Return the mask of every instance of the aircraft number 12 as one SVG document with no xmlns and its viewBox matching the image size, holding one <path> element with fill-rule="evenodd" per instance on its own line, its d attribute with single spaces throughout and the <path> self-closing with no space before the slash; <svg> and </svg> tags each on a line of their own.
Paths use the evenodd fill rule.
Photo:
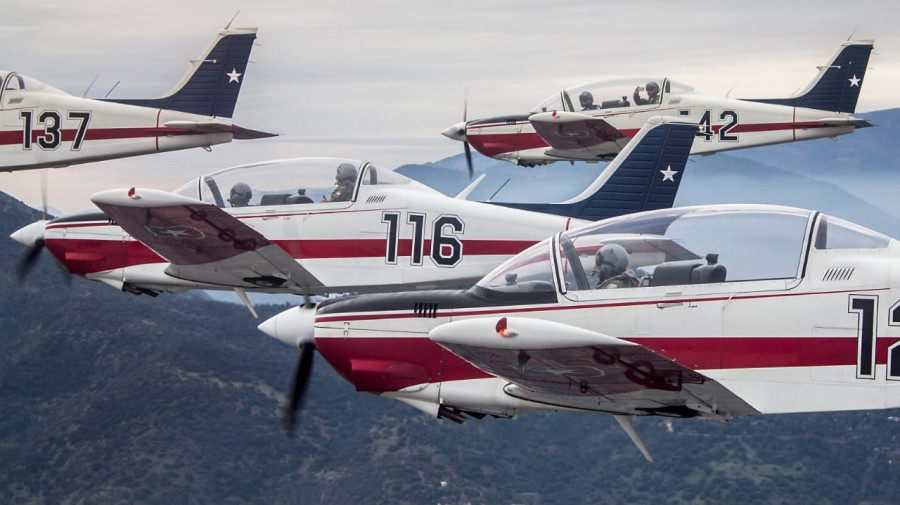
<svg viewBox="0 0 900 505">
<path fill-rule="evenodd" d="M 43 134 L 36 138 L 38 146 L 43 150 L 56 150 L 63 140 L 62 118 L 59 112 L 51 110 L 41 111 L 37 118 L 38 125 L 43 127 Z M 72 143 L 71 150 L 80 150 L 91 118 L 91 111 L 69 111 L 66 119 L 79 121 Z M 23 120 L 23 150 L 32 150 L 34 139 L 34 111 L 20 111 L 19 117 Z"/>
<path fill-rule="evenodd" d="M 464 224 L 458 216 L 452 215 L 441 215 L 431 223 L 431 242 L 427 252 L 434 263 L 439 266 L 448 267 L 453 267 L 461 261 L 463 256 L 463 244 L 457 235 L 464 232 Z M 412 237 L 410 245 L 410 265 L 415 266 L 421 266 L 426 252 L 425 243 L 425 235 L 426 215 L 422 213 L 407 212 L 406 224 L 412 227 Z M 382 223 L 387 223 L 387 240 L 385 258 L 386 264 L 397 264 L 400 240 L 399 235 L 402 212 L 383 211 Z"/>
</svg>

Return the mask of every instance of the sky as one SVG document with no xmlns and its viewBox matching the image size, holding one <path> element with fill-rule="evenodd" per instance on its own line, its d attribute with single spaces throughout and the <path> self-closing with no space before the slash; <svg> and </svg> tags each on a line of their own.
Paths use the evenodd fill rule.
<svg viewBox="0 0 900 505">
<path fill-rule="evenodd" d="M 511 0 L 507 1 L 355 0 L 156 0 L 150 3 L 121 0 L 57 1 L 4 0 L 0 28 L 0 45 L 6 49 L 0 68 L 28 75 L 77 96 L 96 79 L 86 96 L 101 97 L 119 80 L 111 98 L 149 98 L 164 95 L 236 13 L 233 26 L 260 28 L 233 120 L 244 127 L 281 133 L 281 137 L 213 146 L 212 152 L 194 149 L 47 170 L 49 206 L 67 213 L 93 208 L 89 196 L 102 190 L 135 186 L 171 190 L 205 173 L 240 164 L 290 157 L 329 156 L 369 160 L 386 167 L 434 161 L 462 152 L 462 145 L 440 135 L 442 129 L 461 120 L 465 101 L 469 119 L 524 112 L 564 87 L 623 76 L 666 76 L 713 95 L 754 98 L 788 96 L 806 85 L 844 39 L 851 38 L 876 40 L 857 112 L 900 107 L 900 30 L 895 29 L 900 7 L 895 1 L 836 1 L 678 2 L 655 0 L 616 4 L 591 0 Z M 36 207 L 41 204 L 40 170 L 0 174 L 0 189 Z"/>
</svg>

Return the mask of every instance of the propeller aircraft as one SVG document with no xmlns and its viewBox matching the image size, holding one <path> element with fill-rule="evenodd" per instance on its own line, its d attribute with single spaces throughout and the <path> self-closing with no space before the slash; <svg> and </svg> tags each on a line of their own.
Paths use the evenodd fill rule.
<svg viewBox="0 0 900 505">
<path fill-rule="evenodd" d="M 634 141 L 580 194 L 560 204 L 484 203 L 449 197 L 401 175 L 367 162 L 333 159 L 296 159 L 234 167 L 196 179 L 172 193 L 138 188 L 104 191 L 91 198 L 101 210 L 32 223 L 11 235 L 31 249 L 22 268 L 26 269 L 44 245 L 68 272 L 109 284 L 124 292 L 152 295 L 196 289 L 234 290 L 251 307 L 244 292 L 322 294 L 469 285 L 505 260 L 555 232 L 595 220 L 641 210 L 672 207 L 697 125 L 655 117 L 637 134 Z M 475 188 L 475 180 L 461 197 Z"/>
<path fill-rule="evenodd" d="M 208 149 L 213 145 L 227 143 L 234 139 L 254 139 L 275 136 L 270 133 L 247 129 L 234 124 L 231 120 L 246 70 L 257 28 L 226 28 L 218 33 L 202 56 L 192 62 L 189 71 L 167 95 L 154 99 L 91 99 L 73 96 L 37 80 L 12 71 L 0 71 L 0 172 L 66 166 L 103 160 L 199 147 Z"/>
<path fill-rule="evenodd" d="M 872 124 L 853 115 L 874 42 L 868 41 L 845 41 L 804 90 L 789 98 L 767 99 L 732 99 L 701 94 L 689 86 L 662 77 L 616 80 L 587 84 L 565 89 L 543 101 L 528 113 L 471 120 L 464 120 L 441 132 L 449 138 L 463 142 L 467 158 L 471 160 L 470 145 L 483 155 L 525 166 L 540 165 L 562 160 L 595 162 L 609 159 L 625 146 L 648 117 L 656 115 L 675 116 L 701 124 L 691 154 L 710 154 L 721 151 L 842 135 Z"/>
<path fill-rule="evenodd" d="M 723 419 L 761 414 L 900 408 L 900 242 L 859 226 L 818 212 L 788 207 L 756 205 L 721 205 L 665 209 L 628 215 L 557 233 L 507 261 L 467 290 L 439 290 L 350 296 L 325 300 L 316 307 L 294 307 L 260 324 L 261 331 L 301 350 L 301 358 L 286 420 L 291 431 L 315 351 L 358 390 L 398 400 L 436 417 L 458 422 L 487 415 L 506 418 L 537 410 L 596 412 L 613 415 L 648 460 L 651 456 L 631 424 L 632 416 Z"/>
</svg>

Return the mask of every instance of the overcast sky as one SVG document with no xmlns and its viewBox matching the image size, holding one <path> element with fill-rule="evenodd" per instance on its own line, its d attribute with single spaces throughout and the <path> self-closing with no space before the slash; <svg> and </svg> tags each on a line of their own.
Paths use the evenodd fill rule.
<svg viewBox="0 0 900 505">
<path fill-rule="evenodd" d="M 462 145 L 439 135 L 442 129 L 462 119 L 463 98 L 468 93 L 468 118 L 524 112 L 563 87 L 620 76 L 664 75 L 711 94 L 744 97 L 786 97 L 806 85 L 844 39 L 851 37 L 877 41 L 857 109 L 862 112 L 900 107 L 895 91 L 900 85 L 900 5 L 895 1 L 620 2 L 547 0 L 473 1 L 381 0 L 252 0 L 57 1 L 5 0 L 0 25 L 1 68 L 34 77 L 77 96 L 99 75 L 88 96 L 100 97 L 121 80 L 111 96 L 121 98 L 159 97 L 170 89 L 215 35 L 240 10 L 233 26 L 259 26 L 259 33 L 233 120 L 242 126 L 281 133 L 282 137 L 214 146 L 212 153 L 196 149 L 49 170 L 49 204 L 68 213 L 90 208 L 89 196 L 97 191 L 132 185 L 170 190 L 201 174 L 238 164 L 285 157 L 332 156 L 371 160 L 386 167 L 433 161 L 461 152 Z M 0 175 L 0 189 L 35 206 L 40 202 L 39 170 Z"/>
</svg>

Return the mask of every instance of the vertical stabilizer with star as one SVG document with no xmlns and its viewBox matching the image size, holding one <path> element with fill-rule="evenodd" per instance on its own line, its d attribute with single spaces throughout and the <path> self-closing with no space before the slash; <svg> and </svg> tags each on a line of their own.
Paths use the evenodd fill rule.
<svg viewBox="0 0 900 505">
<path fill-rule="evenodd" d="M 256 28 L 229 28 L 219 32 L 208 48 L 199 59 L 191 61 L 191 67 L 178 84 L 163 97 L 152 99 L 103 99 L 107 101 L 124 104 L 172 110 L 205 116 L 227 118 L 232 117 L 246 71 L 257 30 Z"/>
<path fill-rule="evenodd" d="M 673 205 L 699 124 L 676 119 L 656 116 L 651 118 L 589 187 L 580 194 L 567 201 L 559 203 L 517 203 L 489 202 L 497 205 L 588 220 L 598 220 L 641 211 L 669 208 Z"/>
<path fill-rule="evenodd" d="M 806 88 L 790 98 L 772 99 L 747 99 L 750 101 L 807 108 L 849 114 L 855 112 L 856 106 L 871 52 L 874 46 L 874 40 L 862 40 L 860 41 L 847 41 L 842 43 L 830 61 L 825 65 L 819 68 L 819 72 Z"/>
</svg>

